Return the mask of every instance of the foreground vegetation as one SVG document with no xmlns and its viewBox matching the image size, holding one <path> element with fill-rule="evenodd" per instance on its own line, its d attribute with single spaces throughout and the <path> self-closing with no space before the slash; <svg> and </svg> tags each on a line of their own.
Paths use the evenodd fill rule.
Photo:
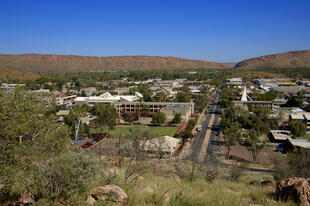
<svg viewBox="0 0 310 206">
<path fill-rule="evenodd" d="M 116 126 L 114 129 L 110 130 L 106 127 L 105 126 L 97 128 L 91 128 L 90 131 L 92 133 L 99 133 L 108 131 L 111 135 L 118 136 L 116 135 L 127 136 L 130 132 L 131 130 L 142 129 L 142 130 L 146 130 L 153 136 L 163 135 L 174 136 L 178 128 L 179 127 L 165 126 L 143 126 L 135 125 L 133 126 L 130 125 L 126 126 Z"/>
</svg>

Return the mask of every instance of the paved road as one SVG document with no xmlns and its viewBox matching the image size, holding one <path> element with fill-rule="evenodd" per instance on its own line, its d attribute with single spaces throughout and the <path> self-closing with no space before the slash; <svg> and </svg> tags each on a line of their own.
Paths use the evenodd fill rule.
<svg viewBox="0 0 310 206">
<path fill-rule="evenodd" d="M 211 138 L 214 134 L 215 136 L 213 127 L 214 128 L 216 126 L 212 126 L 217 122 L 218 116 L 219 115 L 215 113 L 217 106 L 214 102 L 216 102 L 218 98 L 218 94 L 216 93 L 211 101 L 207 110 L 207 114 L 202 114 L 206 116 L 202 122 L 202 131 L 198 132 L 191 145 L 191 149 L 192 153 L 184 159 L 193 160 L 195 160 L 204 161 L 206 156 L 208 156 L 208 149 L 210 141 L 210 136 Z M 212 127 L 212 129 L 208 129 L 208 127 Z"/>
<path fill-rule="evenodd" d="M 184 159 L 191 160 L 197 160 L 203 162 L 207 164 L 215 164 L 225 166 L 230 166 L 232 165 L 219 161 L 217 157 L 221 154 L 221 145 L 223 144 L 223 140 L 220 139 L 220 120 L 219 118 L 221 114 L 217 111 L 221 111 L 221 107 L 215 103 L 219 100 L 219 95 L 217 92 L 214 97 L 211 101 L 203 122 L 202 123 L 202 131 L 198 132 L 191 145 L 191 149 L 192 153 Z M 248 168 L 248 171 L 255 172 L 265 172 L 270 173 L 275 171 L 268 169 L 252 168 Z"/>
</svg>

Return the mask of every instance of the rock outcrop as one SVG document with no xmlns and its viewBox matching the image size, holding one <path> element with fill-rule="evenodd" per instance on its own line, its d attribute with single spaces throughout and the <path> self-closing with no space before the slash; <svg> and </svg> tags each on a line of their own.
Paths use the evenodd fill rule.
<svg viewBox="0 0 310 206">
<path fill-rule="evenodd" d="M 99 200 L 103 200 L 103 201 L 107 200 L 121 203 L 122 204 L 127 204 L 128 202 L 128 197 L 126 193 L 118 186 L 114 185 L 108 185 L 100 187 L 102 186 L 93 188 L 90 190 L 90 194 L 94 199 Z"/>
<path fill-rule="evenodd" d="M 276 199 L 284 201 L 291 200 L 295 202 L 300 203 L 303 205 L 310 205 L 310 178 L 304 179 L 306 178 L 299 178 L 293 177 L 295 178 L 288 178 L 281 181 L 277 184 L 276 193 Z"/>
<path fill-rule="evenodd" d="M 25 205 L 34 204 L 35 202 L 35 200 L 33 194 L 32 194 L 26 190 L 24 190 L 24 191 L 21 195 L 21 196 L 18 201 L 19 205 Z"/>
</svg>

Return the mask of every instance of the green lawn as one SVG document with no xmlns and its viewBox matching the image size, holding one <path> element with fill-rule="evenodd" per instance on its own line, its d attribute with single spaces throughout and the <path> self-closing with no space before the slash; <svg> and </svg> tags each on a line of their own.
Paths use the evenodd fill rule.
<svg viewBox="0 0 310 206">
<path fill-rule="evenodd" d="M 106 126 L 101 127 L 97 128 L 91 128 L 90 131 L 92 133 L 96 133 L 103 132 L 107 131 L 113 135 L 125 135 L 129 133 L 130 128 L 137 129 L 142 129 L 149 130 L 150 134 L 154 136 L 163 135 L 174 136 L 178 128 L 178 127 L 152 126 L 145 126 L 131 125 L 125 126 L 117 126 L 112 130 L 108 130 Z"/>
</svg>

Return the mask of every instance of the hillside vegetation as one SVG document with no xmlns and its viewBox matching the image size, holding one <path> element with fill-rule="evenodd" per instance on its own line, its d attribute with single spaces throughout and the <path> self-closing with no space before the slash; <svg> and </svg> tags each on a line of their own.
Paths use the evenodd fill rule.
<svg viewBox="0 0 310 206">
<path fill-rule="evenodd" d="M 235 78 L 239 77 L 243 79 L 251 80 L 251 79 L 268 78 L 289 78 L 285 75 L 280 73 L 274 73 L 258 71 L 249 71 L 239 70 L 238 72 L 234 72 L 234 73 L 228 76 L 231 78 Z"/>
<path fill-rule="evenodd" d="M 25 54 L 23 55 L 0 55 L 0 67 L 4 68 L 37 72 L 60 72 L 83 71 L 96 71 L 119 70 L 160 70 L 177 69 L 220 68 L 224 68 L 228 65 L 219 63 L 197 60 L 192 60 L 174 57 L 144 56 L 126 56 L 104 57 L 78 56 L 74 55 L 52 55 L 30 54 Z"/>
<path fill-rule="evenodd" d="M 276 54 L 263 56 L 255 58 L 248 59 L 240 62 L 235 65 L 235 68 L 242 69 L 253 69 L 274 68 L 310 68 L 310 50 L 302 50 L 298 51 L 295 51 Z"/>
<path fill-rule="evenodd" d="M 4 81 L 11 80 L 34 80 L 39 78 L 41 76 L 38 74 L 33 72 L 23 71 L 19 71 L 8 69 L 0 69 L 0 80 Z"/>
</svg>

